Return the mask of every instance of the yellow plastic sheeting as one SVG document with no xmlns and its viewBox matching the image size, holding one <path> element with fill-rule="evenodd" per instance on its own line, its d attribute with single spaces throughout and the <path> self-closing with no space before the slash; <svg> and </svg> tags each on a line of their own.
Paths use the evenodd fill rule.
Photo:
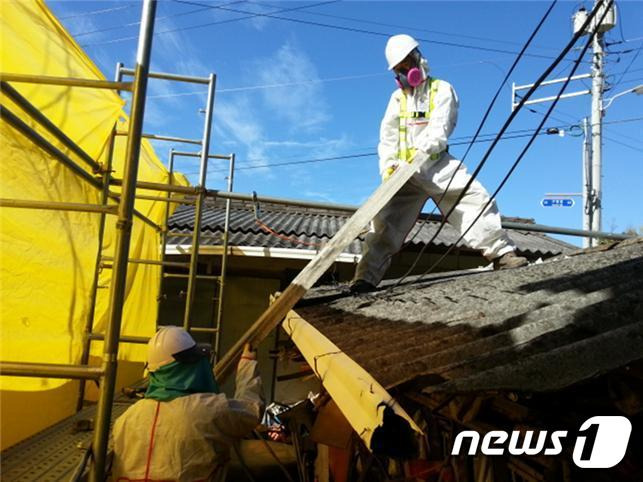
<svg viewBox="0 0 643 482">
<path fill-rule="evenodd" d="M 355 431 L 370 449 L 372 437 L 375 429 L 383 425 L 384 406 L 390 407 L 396 415 L 405 419 L 413 430 L 420 434 L 421 430 L 395 400 L 371 375 L 344 353 L 334 344 L 294 311 L 290 311 L 282 325 L 304 357 L 309 365 L 320 379 L 323 385 Z"/>
<path fill-rule="evenodd" d="M 0 208 L 0 301 L 2 305 L 0 331 L 0 360 L 52 363 L 79 363 L 82 347 L 82 334 L 88 316 L 90 295 L 98 245 L 99 214 L 95 214 L 11 208 Z M 100 79 L 104 77 L 42 2 L 4 1 L 0 2 L 1 70 L 5 72 L 49 76 Z M 99 204 L 101 193 L 47 154 L 3 120 L 0 124 L 0 194 L 1 198 Z M 121 130 L 127 130 L 127 117 L 122 113 L 123 100 L 110 90 L 12 83 L 16 89 L 95 159 L 104 163 L 111 131 L 118 121 Z M 132 265 L 128 271 L 122 333 L 129 335 L 152 335 L 156 317 L 156 298 L 160 274 L 159 266 Z M 159 232 L 135 219 L 129 257 L 159 260 Z M 168 175 L 148 142 L 143 142 L 138 179 L 166 183 Z M 50 390 L 65 384 L 65 380 L 10 377 L 0 377 L 0 387 L 4 390 Z M 100 276 L 94 331 L 103 332 L 106 325 L 111 269 L 103 269 Z M 162 223 L 166 202 L 137 201 L 136 208 L 158 224 Z M 113 168 L 115 177 L 122 177 L 126 138 L 119 137 L 116 142 Z M 115 216 L 107 216 L 103 255 L 113 256 Z M 122 345 L 118 355 L 120 359 L 143 360 L 144 346 Z M 1 103 L 50 140 L 54 139 L 2 95 Z M 92 352 L 102 356 L 102 343 L 94 342 Z M 91 172 L 79 159 L 74 158 L 79 165 Z"/>
</svg>

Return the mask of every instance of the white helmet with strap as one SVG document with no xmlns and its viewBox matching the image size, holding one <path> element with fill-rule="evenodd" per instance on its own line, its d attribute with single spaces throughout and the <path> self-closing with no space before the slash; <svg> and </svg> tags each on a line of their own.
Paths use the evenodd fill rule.
<svg viewBox="0 0 643 482">
<path fill-rule="evenodd" d="M 385 48 L 385 54 L 388 65 L 388 70 L 391 70 L 403 60 L 415 49 L 419 46 L 418 42 L 411 36 L 404 34 L 401 34 L 390 37 Z"/>
</svg>

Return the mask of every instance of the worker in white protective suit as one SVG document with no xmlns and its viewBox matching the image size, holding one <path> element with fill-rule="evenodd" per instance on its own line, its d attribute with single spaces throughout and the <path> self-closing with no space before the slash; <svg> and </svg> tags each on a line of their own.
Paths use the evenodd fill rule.
<svg viewBox="0 0 643 482">
<path fill-rule="evenodd" d="M 114 422 L 113 433 L 114 461 L 112 474 L 115 481 L 149 481 L 153 480 L 174 481 L 224 481 L 232 446 L 249 433 L 259 424 L 263 410 L 262 387 L 255 354 L 246 346 L 239 362 L 236 377 L 236 391 L 234 399 L 228 399 L 219 389 L 208 357 L 200 350 L 192 337 L 183 328 L 168 326 L 160 329 L 151 339 L 148 346 L 148 367 L 150 382 L 144 398 L 133 405 Z"/>
<path fill-rule="evenodd" d="M 458 99 L 452 86 L 447 82 L 430 77 L 428 63 L 418 49 L 418 42 L 410 36 L 402 34 L 390 37 L 384 50 L 389 70 L 393 71 L 399 88 L 392 94 L 382 121 L 378 148 L 380 173 L 384 182 L 395 172 L 400 163 L 406 162 L 418 164 L 428 158 L 421 168 L 400 190 L 374 219 L 372 232 L 368 233 L 363 248 L 363 255 L 350 288 L 355 293 L 372 291 L 382 279 L 390 264 L 392 255 L 399 250 L 429 196 L 437 203 L 442 213 L 449 211 L 471 177 L 464 166 L 448 152 L 448 139 L 456 125 L 458 110 Z M 519 267 L 527 264 L 527 259 L 515 255 L 515 247 L 502 228 L 498 209 L 493 201 L 463 238 L 471 248 L 482 250 L 483 255 L 494 262 L 496 269 Z M 462 234 L 470 226 L 490 197 L 486 189 L 475 179 L 447 220 Z"/>
</svg>

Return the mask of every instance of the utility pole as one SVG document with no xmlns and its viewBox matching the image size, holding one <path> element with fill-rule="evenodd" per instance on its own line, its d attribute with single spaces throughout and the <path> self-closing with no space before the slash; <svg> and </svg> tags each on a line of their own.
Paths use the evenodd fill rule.
<svg viewBox="0 0 643 482">
<path fill-rule="evenodd" d="M 601 231 L 602 197 L 601 183 L 602 171 L 602 119 L 604 111 L 603 105 L 604 75 L 603 69 L 605 57 L 604 44 L 604 33 L 614 27 L 616 23 L 616 15 L 613 3 L 607 13 L 603 16 L 604 10 L 598 12 L 589 26 L 583 30 L 583 35 L 588 35 L 596 31 L 592 43 L 592 62 L 591 73 L 572 76 L 570 80 L 592 79 L 591 89 L 564 94 L 559 97 L 561 99 L 591 94 L 591 111 L 590 122 L 584 117 L 583 124 L 584 139 L 583 146 L 583 230 Z M 574 35 L 582 28 L 588 16 L 587 11 L 583 7 L 572 16 Z M 518 85 L 514 83 L 512 87 L 512 110 L 518 105 L 518 91 L 531 88 L 534 84 Z M 553 101 L 558 96 L 550 96 L 537 99 L 530 99 L 525 105 Z M 590 247 L 598 244 L 598 240 L 594 238 L 584 238 L 582 247 Z M 567 81 L 567 77 L 543 82 L 541 86 L 549 85 Z M 606 9 L 605 2 L 595 0 L 593 8 Z"/>
<path fill-rule="evenodd" d="M 582 198 L 583 220 L 583 230 L 587 231 L 591 230 L 591 221 L 593 200 L 592 183 L 592 149 L 590 125 L 589 119 L 585 117 L 582 124 L 583 136 L 583 185 Z M 583 237 L 583 249 L 591 246 L 591 238 Z"/>
<path fill-rule="evenodd" d="M 601 231 L 601 216 L 602 190 L 601 186 L 602 176 L 602 127 L 603 107 L 602 103 L 604 84 L 604 75 L 603 71 L 604 61 L 604 38 L 603 27 L 599 26 L 593 40 L 592 50 L 593 49 L 591 73 L 592 77 L 591 126 L 592 153 L 591 160 L 591 184 L 592 188 L 589 201 L 590 211 L 590 230 Z M 596 245 L 598 240 L 591 238 L 589 246 Z M 595 0 L 594 8 L 598 8 L 599 0 Z"/>
</svg>

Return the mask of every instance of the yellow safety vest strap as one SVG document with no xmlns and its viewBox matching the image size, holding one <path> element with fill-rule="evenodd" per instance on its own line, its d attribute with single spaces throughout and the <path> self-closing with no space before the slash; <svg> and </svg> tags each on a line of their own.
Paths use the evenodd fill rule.
<svg viewBox="0 0 643 482">
<path fill-rule="evenodd" d="M 409 148 L 407 138 L 407 119 L 412 118 L 424 118 L 428 121 L 434 109 L 434 100 L 437 92 L 439 79 L 429 78 L 429 109 L 425 112 L 408 112 L 407 107 L 407 94 L 403 91 L 400 100 L 399 122 L 398 153 L 398 158 L 407 162 L 411 163 L 416 152 L 416 148 Z M 431 155 L 431 160 L 438 160 L 443 153 L 442 152 Z"/>
</svg>

